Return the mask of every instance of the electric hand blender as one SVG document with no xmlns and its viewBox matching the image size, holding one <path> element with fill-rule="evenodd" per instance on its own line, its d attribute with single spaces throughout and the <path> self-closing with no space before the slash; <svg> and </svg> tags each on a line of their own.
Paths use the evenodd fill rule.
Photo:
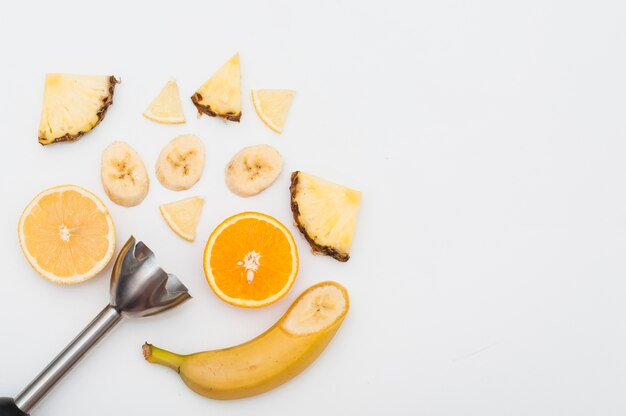
<svg viewBox="0 0 626 416">
<path fill-rule="evenodd" d="M 46 395 L 78 362 L 81 358 L 119 322 L 125 317 L 141 317 L 153 315 L 172 308 L 190 298 L 188 290 L 177 277 L 164 271 L 156 262 L 153 252 L 142 241 L 135 244 L 135 240 L 132 236 L 124 246 L 116 259 L 111 276 L 110 289 L 110 302 L 64 350 L 14 399 L 8 398 L 0 398 L 0 416 L 26 416 Z"/>
</svg>

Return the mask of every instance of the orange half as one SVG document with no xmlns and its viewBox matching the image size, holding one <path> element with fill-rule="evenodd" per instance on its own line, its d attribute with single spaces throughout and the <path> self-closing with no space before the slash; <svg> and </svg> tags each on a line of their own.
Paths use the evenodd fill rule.
<svg viewBox="0 0 626 416">
<path fill-rule="evenodd" d="M 103 202 L 94 194 L 80 187 L 73 185 L 64 185 L 45 190 L 35 197 L 24 210 L 18 224 L 18 233 L 20 245 L 25 256 L 32 267 L 45 278 L 56 283 L 67 284 L 82 282 L 94 276 L 104 268 L 111 259 L 115 248 L 115 231 L 112 217 Z"/>
<path fill-rule="evenodd" d="M 298 256 L 296 244 L 290 231 L 281 223 L 273 217 L 255 212 L 243 212 L 227 219 L 217 226 L 207 242 L 204 253 L 204 269 L 208 283 L 217 296 L 224 301 L 236 306 L 252 308 L 265 306 L 276 302 L 286 294 L 294 283 L 298 270 Z"/>
</svg>

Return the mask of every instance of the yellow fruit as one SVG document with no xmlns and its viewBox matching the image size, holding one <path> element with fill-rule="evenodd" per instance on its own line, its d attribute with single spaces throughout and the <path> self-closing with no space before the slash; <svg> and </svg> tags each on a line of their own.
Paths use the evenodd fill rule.
<svg viewBox="0 0 626 416">
<path fill-rule="evenodd" d="M 228 163 L 225 170 L 225 182 L 230 191 L 239 196 L 244 197 L 249 197 L 258 194 L 270 186 L 278 177 L 282 169 L 283 163 L 282 155 L 270 145 L 262 144 L 245 147 L 237 153 Z"/>
<path fill-rule="evenodd" d="M 194 241 L 196 234 L 196 228 L 199 221 L 204 202 L 204 198 L 200 197 L 192 197 L 186 199 L 161 205 L 159 207 L 162 216 L 166 222 L 175 233 L 184 239 L 190 241 Z"/>
<path fill-rule="evenodd" d="M 156 175 L 160 183 L 168 189 L 175 191 L 187 190 L 197 183 L 200 178 L 204 168 L 205 158 L 205 147 L 202 141 L 196 135 L 185 134 L 176 137 L 163 147 L 158 158 L 156 165 Z"/>
<path fill-rule="evenodd" d="M 346 262 L 350 257 L 350 250 L 356 225 L 361 196 L 360 192 L 316 177 L 302 172 L 297 171 L 292 173 L 290 190 L 291 194 L 291 207 L 295 222 L 315 253 L 328 255 L 339 261 Z"/>
<path fill-rule="evenodd" d="M 142 113 L 145 117 L 154 121 L 165 124 L 181 124 L 186 122 L 180 99 L 179 89 L 177 83 L 174 81 L 169 81 L 163 88 L 159 94 L 151 103 L 147 109 Z"/>
<path fill-rule="evenodd" d="M 115 231 L 113 221 L 107 208 L 97 196 L 82 188 L 74 185 L 63 185 L 43 191 L 32 200 L 24 210 L 18 224 L 18 233 L 20 245 L 26 258 L 33 268 L 45 278 L 56 283 L 67 284 L 82 282 L 94 276 L 104 268 L 112 257 L 115 247 Z"/>
<path fill-rule="evenodd" d="M 149 178 L 143 161 L 140 156 L 128 143 L 121 141 L 115 141 L 108 146 L 103 152 L 101 160 L 101 182 L 106 193 L 113 202 L 121 206 L 128 207 L 132 207 L 141 203 L 147 195 L 149 190 Z"/>
<path fill-rule="evenodd" d="M 44 145 L 62 141 L 72 141 L 76 140 L 85 133 L 93 129 L 104 117 L 108 108 L 113 102 L 114 89 L 118 81 L 112 76 L 92 76 L 57 74 L 48 74 L 45 81 L 44 100 L 39 129 L 39 142 Z"/>
<path fill-rule="evenodd" d="M 217 226 L 207 241 L 204 254 L 204 270 L 209 285 L 220 299 L 236 306 L 253 308 L 265 306 L 276 302 L 286 294 L 293 284 L 298 272 L 298 256 L 296 244 L 289 230 L 273 217 L 255 212 L 243 212 L 227 219 Z"/>
<path fill-rule="evenodd" d="M 275 90 L 269 89 L 267 90 L 252 90 L 252 98 L 255 109 L 262 121 L 270 128 L 278 133 L 282 133 L 282 129 L 285 123 L 288 112 L 295 92 L 291 90 Z"/>
<path fill-rule="evenodd" d="M 227 62 L 208 80 L 197 90 L 191 98 L 193 103 L 197 107 L 199 115 L 204 114 L 215 117 L 218 116 L 233 121 L 239 122 L 242 114 L 240 69 L 239 54 L 236 54 Z"/>
<path fill-rule="evenodd" d="M 311 287 L 301 294 L 278 322 L 264 333 L 244 344 L 219 350 L 206 351 L 188 355 L 180 355 L 158 348 L 146 343 L 143 347 L 144 358 L 148 361 L 166 366 L 177 372 L 188 387 L 199 394 L 214 399 L 237 399 L 261 394 L 279 386 L 299 374 L 317 358 L 336 333 L 349 309 L 349 299 L 347 291 L 337 282 L 322 282 Z"/>
</svg>

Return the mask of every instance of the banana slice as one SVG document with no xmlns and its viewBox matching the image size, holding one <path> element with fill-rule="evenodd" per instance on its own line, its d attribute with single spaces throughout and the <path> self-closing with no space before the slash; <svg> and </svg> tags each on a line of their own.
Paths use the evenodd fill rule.
<svg viewBox="0 0 626 416">
<path fill-rule="evenodd" d="M 226 184 L 230 191 L 237 195 L 244 197 L 252 196 L 257 194 L 269 187 L 278 177 L 282 168 L 283 161 L 281 156 L 277 150 L 268 145 L 257 145 L 247 147 L 243 149 L 233 157 L 226 167 L 225 172 Z"/>
<path fill-rule="evenodd" d="M 204 145 L 200 139 L 194 135 L 180 135 L 169 142 L 162 150 L 156 165 L 156 174 L 158 179 L 163 186 L 171 190 L 178 191 L 189 189 L 199 180 L 204 167 L 205 153 Z"/>
<path fill-rule="evenodd" d="M 142 202 L 149 190 L 149 180 L 145 166 L 139 154 L 127 143 L 122 141 L 115 141 L 104 150 L 101 161 L 101 180 L 105 191 L 109 198 L 115 203 L 122 206 L 129 207 L 135 206 Z"/>
</svg>

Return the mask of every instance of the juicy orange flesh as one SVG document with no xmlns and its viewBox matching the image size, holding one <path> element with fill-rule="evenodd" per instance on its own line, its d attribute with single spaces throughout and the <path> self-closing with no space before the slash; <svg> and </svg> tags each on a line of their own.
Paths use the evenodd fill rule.
<svg viewBox="0 0 626 416">
<path fill-rule="evenodd" d="M 293 269 L 291 248 L 288 239 L 280 229 L 266 221 L 253 218 L 245 218 L 223 229 L 216 239 L 211 254 L 210 265 L 214 278 L 216 286 L 226 295 L 233 298 L 249 300 L 263 300 L 279 292 L 288 282 Z M 247 269 L 242 265 L 245 255 L 253 251 L 260 254 L 259 265 L 252 282 L 248 284 L 247 277 Z"/>
<path fill-rule="evenodd" d="M 31 210 L 24 222 L 24 242 L 28 251 L 42 268 L 60 277 L 67 277 L 88 272 L 105 256 L 109 246 L 107 236 L 110 230 L 105 215 L 92 200 L 76 191 L 65 191 L 44 196 L 39 201 Z"/>
</svg>

